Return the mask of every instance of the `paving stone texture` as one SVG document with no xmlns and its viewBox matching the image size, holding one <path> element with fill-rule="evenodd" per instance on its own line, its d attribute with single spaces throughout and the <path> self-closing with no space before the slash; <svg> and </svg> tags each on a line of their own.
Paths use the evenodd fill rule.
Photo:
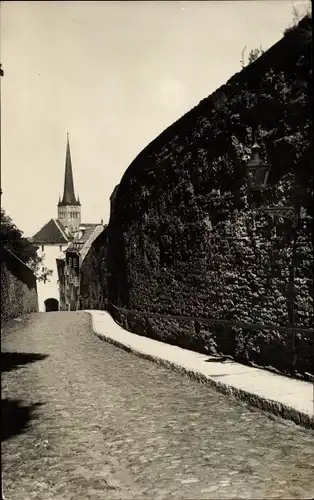
<svg viewBox="0 0 314 500">
<path fill-rule="evenodd" d="M 2 470 L 4 482 L 4 493 L 7 500 L 47 499 L 68 500 L 133 499 L 142 498 L 157 499 L 259 499 L 263 498 L 310 499 L 314 497 L 314 434 L 312 430 L 299 427 L 290 422 L 275 418 L 218 393 L 213 389 L 149 361 L 135 356 L 98 339 L 92 332 L 90 315 L 83 312 L 35 313 L 2 334 L 2 351 L 47 355 L 41 359 L 9 369 L 4 362 L 2 378 L 2 400 L 7 401 L 20 400 L 25 407 L 35 405 L 28 425 L 18 433 L 9 436 L 10 421 L 6 415 L 3 419 Z"/>
</svg>

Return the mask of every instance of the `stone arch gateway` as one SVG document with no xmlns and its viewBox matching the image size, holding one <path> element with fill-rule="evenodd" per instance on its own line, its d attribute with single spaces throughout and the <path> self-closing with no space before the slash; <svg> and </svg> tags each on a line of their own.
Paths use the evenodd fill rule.
<svg viewBox="0 0 314 500">
<path fill-rule="evenodd" d="M 45 311 L 47 312 L 58 311 L 59 309 L 59 302 L 57 299 L 53 298 L 49 298 L 44 301 L 45 306 Z"/>
</svg>

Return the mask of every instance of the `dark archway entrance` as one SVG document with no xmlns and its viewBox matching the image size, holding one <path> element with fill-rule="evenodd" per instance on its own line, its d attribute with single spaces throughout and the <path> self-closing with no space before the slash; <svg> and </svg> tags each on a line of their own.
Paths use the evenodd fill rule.
<svg viewBox="0 0 314 500">
<path fill-rule="evenodd" d="M 46 299 L 44 303 L 45 303 L 46 312 L 57 311 L 59 310 L 59 303 L 57 299 L 51 298 L 47 298 L 49 299 Z"/>
</svg>

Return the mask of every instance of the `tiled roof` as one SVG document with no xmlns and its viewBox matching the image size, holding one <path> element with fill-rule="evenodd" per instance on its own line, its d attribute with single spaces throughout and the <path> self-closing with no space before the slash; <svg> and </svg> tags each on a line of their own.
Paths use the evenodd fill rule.
<svg viewBox="0 0 314 500">
<path fill-rule="evenodd" d="M 80 238 L 75 238 L 65 252 L 75 252 L 79 253 L 81 257 L 81 261 L 84 259 L 91 245 L 100 233 L 104 230 L 104 226 L 101 224 L 93 224 L 88 223 L 84 224 L 81 224 L 81 227 L 85 227 L 86 229 Z M 77 244 L 79 245 L 77 249 Z"/>
<path fill-rule="evenodd" d="M 67 234 L 67 232 L 66 228 L 63 224 L 59 219 L 54 219 L 57 225 L 60 229 L 62 233 L 67 240 L 72 240 L 73 238 L 74 237 L 70 234 Z"/>
<path fill-rule="evenodd" d="M 67 243 L 71 239 L 66 235 L 64 227 L 60 221 L 55 219 L 52 219 L 47 223 L 33 236 L 32 241 L 39 244 Z"/>
<path fill-rule="evenodd" d="M 96 223 L 81 223 L 80 226 L 88 228 L 86 227 L 96 227 L 100 224 Z"/>
<path fill-rule="evenodd" d="M 84 245 L 80 252 L 81 262 L 82 263 L 86 256 L 92 244 L 99 234 L 103 232 L 104 228 L 104 226 L 98 224 L 91 233 L 88 239 Z"/>
<path fill-rule="evenodd" d="M 75 244 L 79 243 L 82 246 L 89 238 L 95 229 L 99 224 L 86 224 L 82 223 L 81 222 L 80 227 L 85 227 L 86 229 L 83 233 L 81 237 L 75 237 L 72 241 L 71 245 L 68 247 L 67 251 L 71 251 L 76 250 L 75 245 Z"/>
</svg>

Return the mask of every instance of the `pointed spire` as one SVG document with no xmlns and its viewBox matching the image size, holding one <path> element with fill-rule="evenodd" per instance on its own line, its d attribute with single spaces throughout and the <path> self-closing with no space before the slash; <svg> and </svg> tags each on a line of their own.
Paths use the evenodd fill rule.
<svg viewBox="0 0 314 500">
<path fill-rule="evenodd" d="M 65 172 L 64 187 L 64 191 L 62 201 L 62 205 L 73 205 L 77 204 L 74 191 L 74 187 L 72 167 L 69 140 L 69 134 L 67 131 L 67 136 L 66 159 Z"/>
</svg>

